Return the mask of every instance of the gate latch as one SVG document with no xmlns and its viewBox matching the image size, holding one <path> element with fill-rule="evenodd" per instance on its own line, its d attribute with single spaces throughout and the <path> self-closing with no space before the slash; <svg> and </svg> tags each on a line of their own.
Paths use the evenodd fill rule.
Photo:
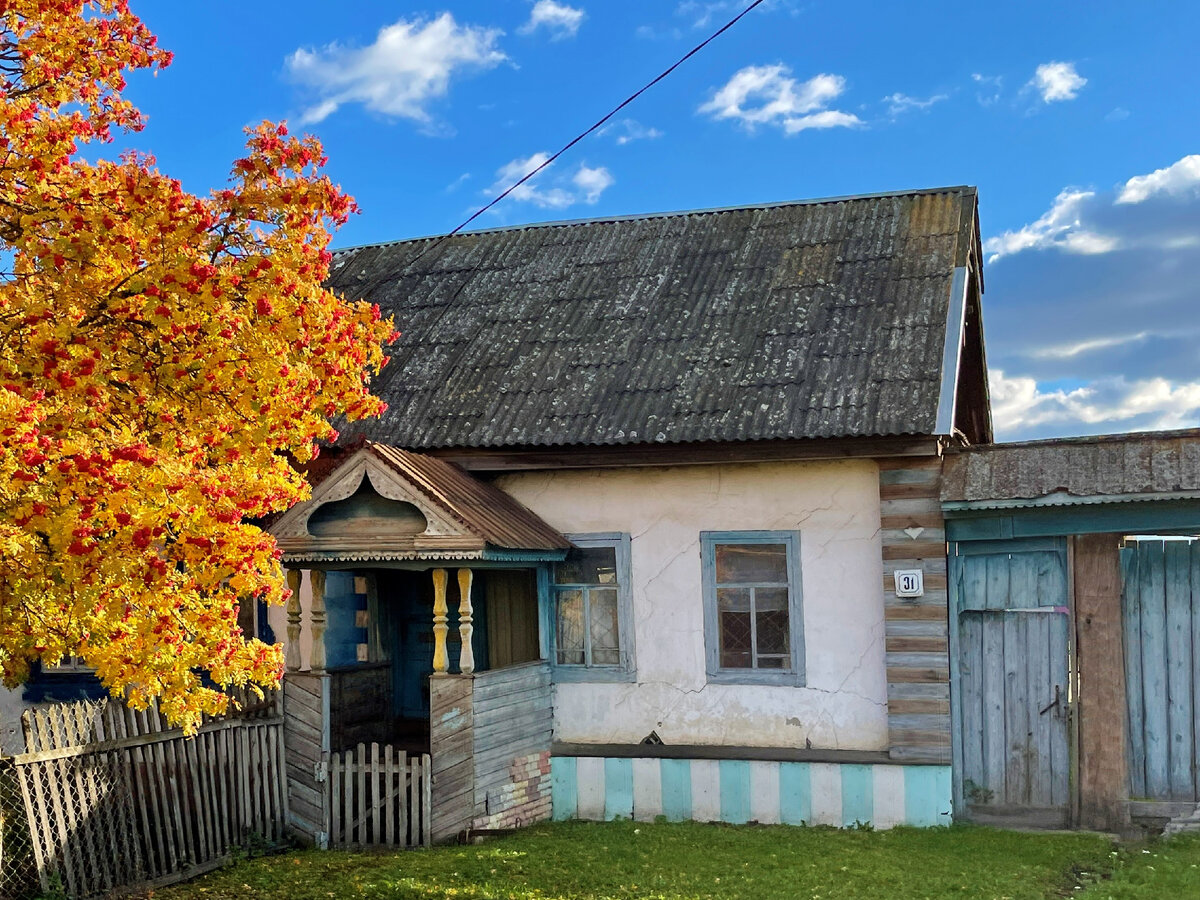
<svg viewBox="0 0 1200 900">
<path fill-rule="evenodd" d="M 1043 715 L 1052 709 L 1060 706 L 1061 698 L 1061 685 L 1055 685 L 1055 699 L 1045 707 L 1039 711 L 1039 715 Z"/>
</svg>

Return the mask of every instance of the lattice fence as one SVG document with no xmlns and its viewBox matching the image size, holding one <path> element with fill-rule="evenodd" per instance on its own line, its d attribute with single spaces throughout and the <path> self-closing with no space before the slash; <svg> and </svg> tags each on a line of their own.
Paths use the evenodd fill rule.
<svg viewBox="0 0 1200 900">
<path fill-rule="evenodd" d="M 242 710 L 226 718 L 206 720 L 194 738 L 185 738 L 179 729 L 170 728 L 155 708 L 140 713 L 111 702 L 61 704 L 26 712 L 22 721 L 27 751 L 0 763 L 0 815 L 4 815 L 0 856 L 0 898 L 28 896 L 30 888 L 81 898 L 104 895 L 124 887 L 160 885 L 190 877 L 226 861 L 233 849 L 253 843 L 279 843 L 285 839 L 286 799 L 283 756 L 282 699 L 278 694 L 256 703 L 241 698 Z"/>
</svg>

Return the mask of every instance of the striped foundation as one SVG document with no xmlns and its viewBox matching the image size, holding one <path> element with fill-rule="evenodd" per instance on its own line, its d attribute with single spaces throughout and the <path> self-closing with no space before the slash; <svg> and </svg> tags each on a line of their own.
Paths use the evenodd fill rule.
<svg viewBox="0 0 1200 900">
<path fill-rule="evenodd" d="M 630 758 L 568 757 L 553 757 L 551 769 L 553 819 L 609 820 L 621 818 L 651 821 L 661 815 L 672 821 L 719 821 L 734 824 L 749 823 L 852 827 L 860 823 L 886 829 L 896 825 L 937 826 L 951 823 L 951 775 L 949 766 Z"/>
</svg>

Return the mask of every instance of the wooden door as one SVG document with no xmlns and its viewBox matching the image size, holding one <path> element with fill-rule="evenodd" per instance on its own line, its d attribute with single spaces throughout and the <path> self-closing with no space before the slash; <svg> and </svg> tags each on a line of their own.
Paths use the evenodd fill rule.
<svg viewBox="0 0 1200 900">
<path fill-rule="evenodd" d="M 1192 803 L 1200 799 L 1196 748 L 1200 746 L 1200 694 L 1195 687 L 1200 680 L 1200 542 L 1193 540 L 1131 539 L 1121 552 L 1124 587 L 1122 602 L 1127 694 L 1130 795 L 1133 799 Z"/>
<path fill-rule="evenodd" d="M 955 772 L 956 818 L 1000 824 L 1057 827 L 1069 825 L 1072 788 L 1070 742 L 1071 696 L 1067 557 L 1064 539 L 1032 541 L 975 542 L 952 545 L 951 566 L 952 626 L 955 638 L 956 710 Z"/>
</svg>

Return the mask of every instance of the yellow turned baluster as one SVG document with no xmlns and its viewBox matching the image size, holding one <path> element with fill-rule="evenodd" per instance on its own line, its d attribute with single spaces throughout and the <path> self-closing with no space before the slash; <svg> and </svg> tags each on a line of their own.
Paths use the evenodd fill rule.
<svg viewBox="0 0 1200 900">
<path fill-rule="evenodd" d="M 287 645 L 285 649 L 285 663 L 287 671 L 295 672 L 299 670 L 301 665 L 300 640 L 302 608 L 299 595 L 302 574 L 300 569 L 287 569 L 286 574 L 287 584 L 292 593 L 286 605 L 287 621 L 286 629 L 287 639 Z"/>
<path fill-rule="evenodd" d="M 473 614 L 471 599 L 472 569 L 459 569 L 457 574 L 460 593 L 459 618 L 459 628 L 461 639 L 460 666 L 460 672 L 464 675 L 472 674 L 474 669 L 473 651 L 471 642 L 473 630 Z"/>
<path fill-rule="evenodd" d="M 432 573 L 434 589 L 434 624 L 433 628 L 435 641 L 433 664 L 434 675 L 443 675 L 447 673 L 448 667 L 447 642 L 448 624 L 446 592 L 448 575 L 446 569 L 435 569 Z"/>
<path fill-rule="evenodd" d="M 326 607 L 324 597 L 326 581 L 326 572 L 313 569 L 310 573 L 310 580 L 312 591 L 312 602 L 310 610 L 312 641 L 310 656 L 310 670 L 315 673 L 324 673 L 326 666 L 326 653 L 324 637 L 326 629 Z"/>
</svg>

